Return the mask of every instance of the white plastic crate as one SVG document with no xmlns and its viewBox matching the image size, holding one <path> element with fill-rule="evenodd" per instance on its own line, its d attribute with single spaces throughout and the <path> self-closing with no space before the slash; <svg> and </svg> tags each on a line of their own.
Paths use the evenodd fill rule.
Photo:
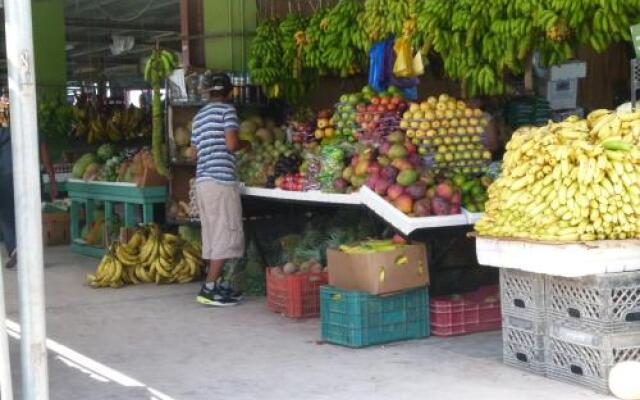
<svg viewBox="0 0 640 400">
<path fill-rule="evenodd" d="M 567 321 L 575 325 L 578 329 L 593 330 L 608 333 L 622 332 L 635 329 L 640 331 L 640 272 L 627 272 L 621 273 L 596 275 L 580 278 L 566 278 L 551 276 L 545 276 L 545 302 L 547 315 L 551 320 Z"/>
<path fill-rule="evenodd" d="M 502 330 L 503 336 L 503 362 L 507 365 L 521 369 L 540 375 L 545 375 L 545 329 L 546 327 L 544 319 L 528 320 L 508 315 L 503 314 Z"/>
<path fill-rule="evenodd" d="M 547 339 L 545 343 L 546 371 L 548 377 L 559 380 L 583 386 L 605 393 L 609 392 L 608 385 L 608 377 L 611 368 L 618 363 L 624 361 L 640 361 L 640 331 L 614 334 L 601 334 L 577 330 L 561 323 L 554 323 L 550 325 Z"/>
<path fill-rule="evenodd" d="M 523 271 L 500 268 L 500 295 L 503 314 L 513 315 L 519 317 L 531 320 L 538 319 L 544 319 L 545 315 L 545 280 L 544 275 Z"/>
</svg>

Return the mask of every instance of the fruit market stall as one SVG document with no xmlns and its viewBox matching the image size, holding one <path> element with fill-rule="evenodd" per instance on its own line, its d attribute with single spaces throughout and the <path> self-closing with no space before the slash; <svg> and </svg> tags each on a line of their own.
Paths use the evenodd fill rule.
<svg viewBox="0 0 640 400">
<path fill-rule="evenodd" d="M 281 125 L 257 112 L 241 112 L 240 137 L 252 143 L 251 150 L 239 153 L 237 157 L 239 178 L 243 184 L 242 192 L 245 197 L 282 202 L 340 205 L 362 205 L 405 234 L 427 228 L 467 225 L 479 217 L 491 178 L 484 174 L 491 156 L 482 143 L 488 118 L 485 113 L 449 96 L 430 97 L 420 102 L 407 102 L 399 89 L 392 86 L 387 92 L 377 92 L 366 85 L 361 91 L 342 95 L 333 109 L 325 109 L 315 113 L 304 109 L 288 116 Z M 194 193 L 194 168 L 190 146 L 190 121 L 187 116 L 196 112 L 192 108 L 189 113 L 181 109 L 182 116 L 170 118 L 171 127 L 169 138 L 173 173 L 167 219 L 177 222 L 197 220 Z M 178 115 L 178 110 L 169 113 Z"/>
</svg>

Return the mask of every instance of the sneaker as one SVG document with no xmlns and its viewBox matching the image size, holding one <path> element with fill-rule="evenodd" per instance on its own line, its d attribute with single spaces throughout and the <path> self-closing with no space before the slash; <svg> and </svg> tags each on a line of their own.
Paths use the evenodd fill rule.
<svg viewBox="0 0 640 400">
<path fill-rule="evenodd" d="M 203 286 L 201 290 L 196 299 L 197 302 L 204 305 L 218 307 L 224 307 L 237 305 L 238 301 L 228 296 L 224 293 L 217 287 L 212 290 L 208 290 Z"/>
<path fill-rule="evenodd" d="M 225 296 L 235 300 L 239 302 L 243 300 L 244 299 L 243 294 L 243 293 L 239 291 L 235 291 L 232 286 L 229 282 L 224 281 L 220 283 L 218 287 L 221 293 Z"/>
<path fill-rule="evenodd" d="M 17 251 L 15 250 L 10 254 L 9 258 L 5 264 L 5 268 L 10 269 L 14 268 L 17 264 Z"/>
</svg>

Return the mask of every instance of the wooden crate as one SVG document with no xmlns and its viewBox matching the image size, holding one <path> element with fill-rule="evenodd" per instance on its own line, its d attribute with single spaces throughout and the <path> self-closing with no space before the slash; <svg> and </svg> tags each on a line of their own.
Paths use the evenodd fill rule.
<svg viewBox="0 0 640 400">
<path fill-rule="evenodd" d="M 43 213 L 42 217 L 43 229 L 43 243 L 45 246 L 70 245 L 70 214 L 61 212 L 59 213 Z"/>
</svg>

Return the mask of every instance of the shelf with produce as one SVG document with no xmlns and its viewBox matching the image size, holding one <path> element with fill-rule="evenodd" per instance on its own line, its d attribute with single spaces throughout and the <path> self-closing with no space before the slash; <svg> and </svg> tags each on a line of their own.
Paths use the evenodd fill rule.
<svg viewBox="0 0 640 400">
<path fill-rule="evenodd" d="M 449 215 L 443 215 L 420 217 L 412 217 L 402 212 L 376 193 L 366 187 L 360 188 L 360 196 L 364 204 L 380 217 L 392 225 L 401 232 L 407 235 L 417 230 L 423 229 L 448 227 L 469 225 L 467 217 L 464 213 Z"/>
<path fill-rule="evenodd" d="M 280 189 L 273 189 L 257 187 L 250 187 L 242 186 L 241 191 L 242 195 L 246 196 L 267 198 L 278 200 L 320 203 L 342 205 L 361 205 L 362 203 L 359 195 L 357 192 L 349 194 L 330 193 L 326 193 L 319 191 L 288 191 Z"/>
<path fill-rule="evenodd" d="M 72 250 L 78 253 L 95 257 L 102 255 L 96 246 L 86 244 L 81 237 L 81 222 L 83 209 L 86 227 L 94 227 L 93 223 L 96 218 L 95 210 L 99 205 L 104 207 L 102 226 L 112 227 L 117 217 L 114 213 L 114 204 L 122 204 L 124 213 L 123 220 L 125 227 L 133 227 L 136 223 L 135 207 L 142 207 L 141 218 L 143 223 L 153 223 L 155 205 L 166 203 L 166 186 L 138 187 L 134 183 L 124 182 L 110 182 L 94 181 L 88 182 L 78 179 L 69 179 L 66 186 L 71 204 L 70 210 L 71 216 L 71 230 Z M 95 229 L 101 229 L 98 225 Z"/>
</svg>

